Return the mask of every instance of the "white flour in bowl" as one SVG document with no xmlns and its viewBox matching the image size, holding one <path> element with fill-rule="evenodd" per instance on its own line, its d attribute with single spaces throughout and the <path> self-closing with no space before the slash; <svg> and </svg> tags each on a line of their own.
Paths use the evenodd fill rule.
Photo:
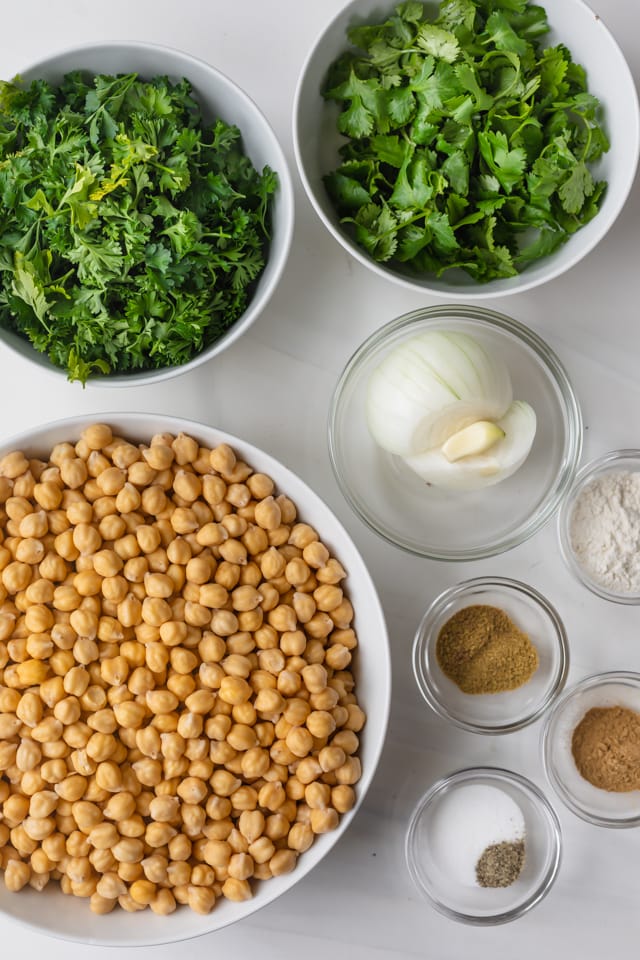
<svg viewBox="0 0 640 960">
<path fill-rule="evenodd" d="M 577 498 L 570 518 L 569 533 L 571 544 L 577 561 L 589 577 L 598 584 L 613 593 L 626 594 L 640 593 L 640 472 L 622 471 L 612 471 L 595 478 L 585 486 Z"/>
</svg>

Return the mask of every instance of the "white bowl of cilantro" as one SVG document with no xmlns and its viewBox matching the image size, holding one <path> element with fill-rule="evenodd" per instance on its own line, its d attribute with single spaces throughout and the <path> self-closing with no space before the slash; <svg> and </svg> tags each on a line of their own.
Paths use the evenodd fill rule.
<svg viewBox="0 0 640 960">
<path fill-rule="evenodd" d="M 275 135 L 259 108 L 235 83 L 208 64 L 180 51 L 144 43 L 106 43 L 66 50 L 25 69 L 16 80 L 0 84 L 0 191 L 4 199 L 0 242 L 0 337 L 8 347 L 42 367 L 78 381 L 103 386 L 130 386 L 158 381 L 180 374 L 218 354 L 245 332 L 266 305 L 285 267 L 293 228 L 293 191 L 285 157 Z"/>
<path fill-rule="evenodd" d="M 375 272 L 412 289 L 460 299 L 492 297 L 520 292 L 559 276 L 592 250 L 613 224 L 630 192 L 638 160 L 640 139 L 638 100 L 633 79 L 620 49 L 602 21 L 582 0 L 548 0 L 547 9 L 524 0 L 449 0 L 430 3 L 352 0 L 326 28 L 306 58 L 293 104 L 295 156 L 306 192 L 326 228 L 355 258 Z"/>
</svg>

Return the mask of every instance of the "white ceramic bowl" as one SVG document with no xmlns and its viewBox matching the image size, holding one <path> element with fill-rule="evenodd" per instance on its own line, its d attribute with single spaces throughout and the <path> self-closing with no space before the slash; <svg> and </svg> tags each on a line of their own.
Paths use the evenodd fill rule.
<svg viewBox="0 0 640 960">
<path fill-rule="evenodd" d="M 41 78 L 57 84 L 68 71 L 79 69 L 95 74 L 138 72 L 145 80 L 161 74 L 176 82 L 184 77 L 191 82 L 194 95 L 201 105 L 205 123 L 219 118 L 238 127 L 241 132 L 243 149 L 258 171 L 267 165 L 277 173 L 280 185 L 273 198 L 271 239 L 267 252 L 266 264 L 244 313 L 220 338 L 182 365 L 88 378 L 88 384 L 103 387 L 136 386 L 166 380 L 190 370 L 220 353 L 246 332 L 265 307 L 278 284 L 286 263 L 293 231 L 294 206 L 292 182 L 284 154 L 272 128 L 254 101 L 229 78 L 207 63 L 187 53 L 167 47 L 139 42 L 124 42 L 86 45 L 62 51 L 21 70 L 19 74 L 24 82 Z M 28 341 L 11 331 L 0 329 L 0 341 L 11 349 L 43 370 L 66 377 L 66 371 L 52 364 L 46 355 L 36 351 Z"/>
<path fill-rule="evenodd" d="M 63 895 L 55 883 L 39 894 L 28 888 L 17 894 L 8 892 L 0 878 L 0 914 L 17 920 L 34 931 L 69 940 L 115 947 L 129 945 L 152 945 L 176 941 L 206 934 L 245 918 L 290 889 L 324 858 L 348 828 L 363 800 L 375 772 L 384 742 L 390 705 L 391 668 L 385 620 L 377 594 L 366 567 L 349 535 L 318 495 L 285 466 L 252 445 L 213 428 L 191 421 L 162 415 L 113 413 L 72 418 L 52 423 L 11 438 L 0 446 L 0 456 L 18 448 L 35 456 L 48 453 L 56 442 L 77 439 L 86 425 L 97 421 L 109 423 L 118 433 L 135 442 L 148 442 L 155 433 L 183 431 L 209 447 L 226 441 L 250 466 L 271 476 L 279 489 L 295 502 L 300 517 L 311 524 L 348 572 L 347 587 L 355 612 L 354 624 L 361 642 L 355 667 L 358 701 L 368 715 L 359 751 L 363 776 L 356 786 L 357 802 L 354 809 L 342 817 L 337 830 L 318 836 L 311 848 L 301 855 L 294 872 L 257 883 L 251 900 L 242 903 L 220 900 L 208 916 L 198 915 L 185 906 L 166 918 L 148 912 L 131 914 L 118 909 L 102 918 L 91 913 L 87 900 Z"/>
<path fill-rule="evenodd" d="M 461 271 L 446 271 L 442 277 L 409 278 L 391 266 L 375 262 L 348 235 L 335 212 L 321 179 L 338 165 L 340 143 L 345 141 L 336 130 L 337 106 L 323 100 L 321 91 L 329 65 L 348 48 L 347 31 L 351 26 L 381 22 L 394 8 L 393 0 L 351 0 L 325 28 L 309 52 L 300 75 L 295 96 L 293 128 L 296 161 L 307 194 L 319 217 L 336 240 L 355 258 L 375 273 L 413 290 L 457 299 L 486 298 L 522 292 L 557 277 L 582 259 L 604 237 L 622 209 L 633 182 L 640 148 L 640 129 L 637 94 L 631 72 L 617 43 L 601 18 L 581 0 L 550 0 L 545 4 L 551 29 L 544 39 L 546 45 L 565 44 L 571 52 L 573 60 L 586 68 L 589 89 L 603 104 L 605 125 L 611 145 L 610 150 L 593 168 L 597 178 L 609 181 L 607 191 L 597 216 L 578 231 L 552 255 L 531 264 L 518 276 L 480 284 Z M 438 4 L 430 2 L 425 5 L 427 11 L 435 12 Z"/>
</svg>

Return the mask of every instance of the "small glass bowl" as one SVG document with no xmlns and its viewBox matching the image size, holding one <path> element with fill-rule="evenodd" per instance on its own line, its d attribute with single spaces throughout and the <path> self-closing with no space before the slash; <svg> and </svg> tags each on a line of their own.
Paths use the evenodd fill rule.
<svg viewBox="0 0 640 960">
<path fill-rule="evenodd" d="M 596 707 L 623 706 L 640 714 L 640 674 L 631 672 L 609 672 L 587 677 L 568 690 L 552 709 L 546 720 L 542 736 L 543 760 L 547 777 L 558 796 L 574 814 L 594 825 L 620 828 L 640 825 L 640 790 L 625 792 L 612 792 L 594 786 L 580 774 L 573 758 L 571 744 L 573 731 L 589 709 Z"/>
<path fill-rule="evenodd" d="M 433 907 L 451 919 L 477 925 L 494 925 L 517 919 L 538 904 L 550 890 L 558 871 L 561 857 L 561 831 L 557 815 L 541 791 L 529 780 L 513 772 L 498 768 L 480 767 L 461 770 L 437 782 L 420 801 L 411 817 L 405 843 L 405 853 L 409 871 L 417 888 L 431 903 Z M 525 821 L 525 861 L 520 877 L 509 886 L 502 888 L 486 888 L 464 885 L 446 870 L 446 853 L 438 842 L 438 819 L 443 817 L 447 805 L 459 789 L 471 784 L 488 785 L 502 790 L 519 805 Z"/>
<path fill-rule="evenodd" d="M 413 647 L 413 665 L 416 681 L 424 699 L 438 714 L 465 730 L 485 734 L 504 734 L 521 728 L 538 719 L 564 688 L 569 664 L 568 642 L 564 626 L 554 607 L 538 591 L 519 581 L 498 577 L 481 577 L 465 581 L 444 591 L 429 607 L 417 630 Z M 517 689 L 491 694 L 466 694 L 442 671 L 436 656 L 436 645 L 439 632 L 447 620 L 462 608 L 476 604 L 495 606 L 505 611 L 519 629 L 527 634 L 539 653 L 539 666 L 530 680 Z"/>
<path fill-rule="evenodd" d="M 640 604 L 640 592 L 619 593 L 610 590 L 592 577 L 578 559 L 571 542 L 570 527 L 574 508 L 578 498 L 587 485 L 596 479 L 608 473 L 619 472 L 640 472 L 640 449 L 624 449 L 610 452 L 588 463 L 579 470 L 558 514 L 558 532 L 562 556 L 569 569 L 580 582 L 596 595 L 609 601 L 626 604 Z"/>
<path fill-rule="evenodd" d="M 553 515 L 572 482 L 581 453 L 582 421 L 578 403 L 563 366 L 548 345 L 528 328 L 505 315 L 469 304 L 421 308 L 391 321 L 367 339 L 349 360 L 338 382 L 330 405 L 328 433 L 330 460 L 340 488 L 353 510 L 367 525 L 386 540 L 411 553 L 436 560 L 465 561 L 496 555 L 517 545 L 536 533 Z M 503 358 L 511 374 L 514 398 L 528 401 L 536 412 L 538 426 L 532 450 L 521 468 L 500 483 L 477 491 L 451 491 L 428 485 L 399 458 L 379 448 L 368 430 L 366 414 L 367 385 L 374 370 L 390 351 L 404 341 L 433 328 L 463 332 L 473 337 L 490 352 Z"/>
</svg>

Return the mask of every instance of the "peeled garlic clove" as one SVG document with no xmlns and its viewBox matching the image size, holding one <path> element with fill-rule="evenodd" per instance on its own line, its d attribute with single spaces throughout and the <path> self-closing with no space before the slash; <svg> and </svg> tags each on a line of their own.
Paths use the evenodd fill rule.
<svg viewBox="0 0 640 960">
<path fill-rule="evenodd" d="M 451 463 L 466 457 L 481 454 L 486 452 L 505 436 L 504 432 L 496 423 L 486 420 L 479 420 L 452 434 L 442 446 L 442 453 Z"/>
<path fill-rule="evenodd" d="M 443 454 L 443 448 L 434 448 L 416 456 L 404 458 L 407 465 L 426 482 L 439 487 L 455 490 L 474 490 L 496 484 L 513 474 L 523 463 L 531 450 L 536 430 L 536 415 L 530 405 L 523 401 L 514 401 L 504 416 L 494 425 L 504 432 L 503 438 L 494 443 L 486 453 L 466 456 L 452 462 Z"/>
</svg>

